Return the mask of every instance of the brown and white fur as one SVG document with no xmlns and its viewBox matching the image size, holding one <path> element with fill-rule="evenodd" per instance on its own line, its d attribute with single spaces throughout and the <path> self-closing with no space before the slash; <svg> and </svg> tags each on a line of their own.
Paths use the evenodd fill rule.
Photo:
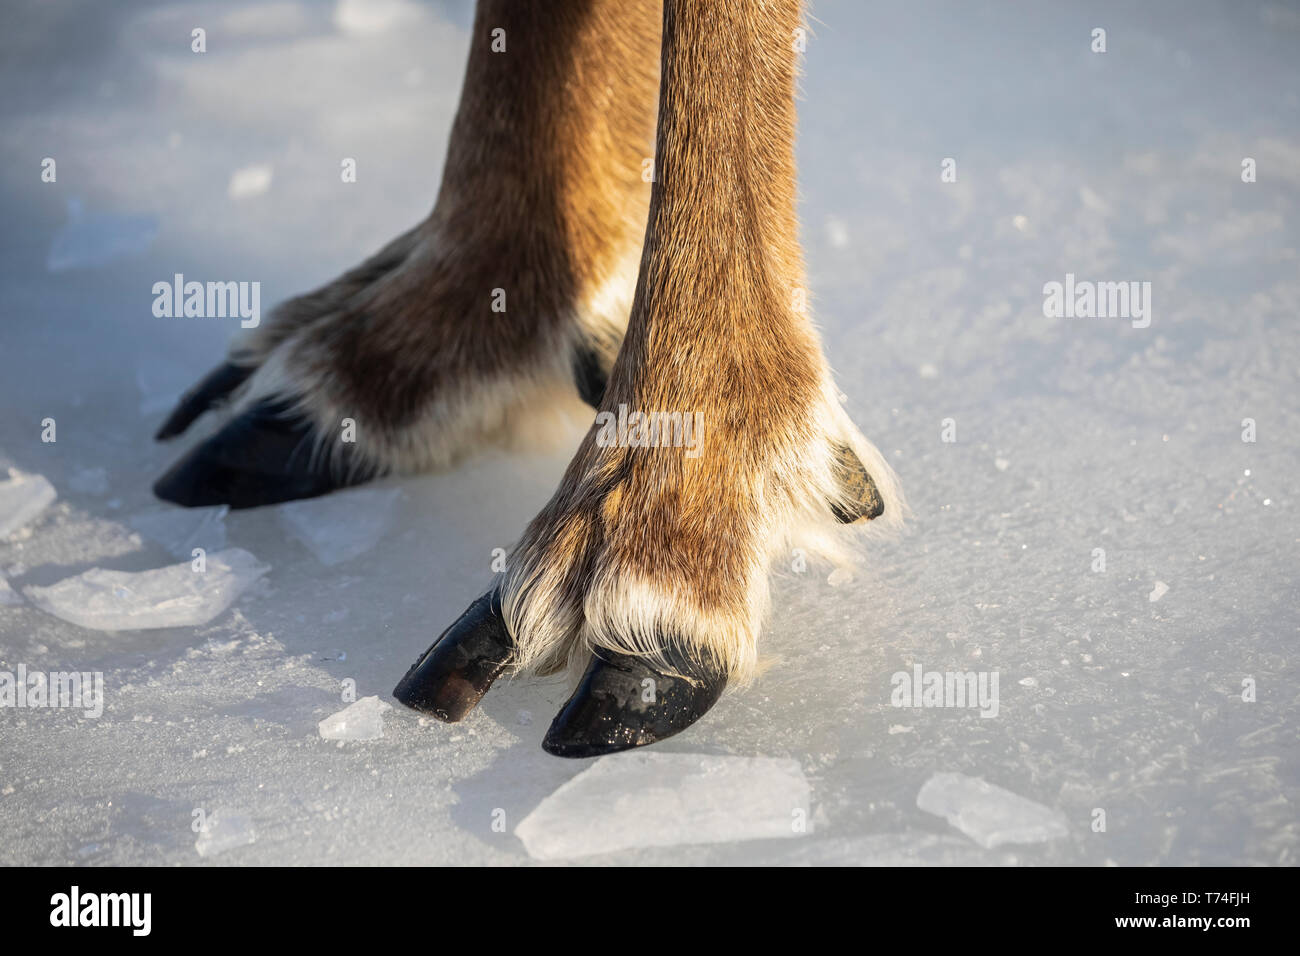
<svg viewBox="0 0 1300 956">
<path fill-rule="evenodd" d="M 573 397 L 574 364 L 594 360 L 609 381 L 598 408 L 700 415 L 697 454 L 680 447 L 602 447 L 592 426 L 550 502 L 527 528 L 510 558 L 498 596 L 516 667 L 548 672 L 581 666 L 593 652 L 631 655 L 667 673 L 718 673 L 734 684 L 753 676 L 772 562 L 796 545 L 840 563 L 855 553 L 848 539 L 866 520 L 845 527 L 835 510 L 854 512 L 854 482 L 845 480 L 845 458 L 864 466 L 884 508 L 875 526 L 900 520 L 905 508 L 894 472 L 846 416 L 808 311 L 795 207 L 795 92 L 800 0 L 479 0 L 464 88 L 437 205 L 427 220 L 334 284 L 285 304 L 231 360 L 258 369 L 241 392 L 242 407 L 267 394 L 291 400 L 326 446 L 344 417 L 357 421 L 364 460 L 376 471 L 401 473 L 437 467 Z M 506 312 L 491 310 L 494 288 L 506 290 Z M 491 49 L 496 29 L 505 30 L 506 52 Z M 641 175 L 653 155 L 654 183 Z"/>
</svg>

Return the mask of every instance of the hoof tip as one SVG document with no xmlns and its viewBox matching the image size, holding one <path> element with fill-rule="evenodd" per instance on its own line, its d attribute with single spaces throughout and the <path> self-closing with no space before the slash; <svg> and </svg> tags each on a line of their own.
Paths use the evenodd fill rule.
<svg viewBox="0 0 1300 956">
<path fill-rule="evenodd" d="M 404 705 L 448 723 L 460 721 L 477 705 L 495 680 L 506 668 L 513 653 L 513 644 L 506 628 L 498 593 L 493 591 L 475 601 L 412 666 L 393 691 L 394 698 Z"/>
<path fill-rule="evenodd" d="M 658 671 L 647 660 L 609 652 L 605 657 L 593 656 L 576 690 L 553 721 L 542 744 L 544 751 L 563 758 L 583 758 L 600 756 L 654 743 L 683 731 L 705 714 L 718 700 L 726 686 L 724 675 L 694 678 Z"/>
</svg>

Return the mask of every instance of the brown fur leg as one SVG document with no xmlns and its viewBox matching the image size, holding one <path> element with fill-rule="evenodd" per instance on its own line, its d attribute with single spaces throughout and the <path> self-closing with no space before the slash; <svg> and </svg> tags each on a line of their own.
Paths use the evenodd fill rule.
<svg viewBox="0 0 1300 956">
<path fill-rule="evenodd" d="M 261 406 L 284 407 L 305 426 L 303 462 L 354 476 L 441 467 L 493 437 L 528 431 L 536 420 L 580 392 L 596 400 L 621 339 L 640 257 L 649 187 L 642 177 L 644 159 L 651 154 L 659 48 L 659 6 L 652 0 L 553 0 L 543 3 L 480 0 L 466 75 L 437 203 L 428 219 L 357 269 L 318 291 L 285 304 L 232 357 L 233 365 L 258 368 L 237 393 L 236 409 L 245 430 L 265 425 L 261 417 L 249 424 L 246 410 Z M 175 470 L 187 487 L 163 483 L 158 492 L 183 504 L 221 492 L 221 488 L 195 488 L 213 456 L 198 449 Z M 166 434 L 174 434 L 222 396 L 200 390 Z M 282 463 L 268 462 L 259 485 L 273 489 Z M 341 447 L 343 420 L 353 421 L 354 446 Z"/>
<path fill-rule="evenodd" d="M 865 486 L 845 482 L 843 448 L 862 464 L 886 517 L 901 511 L 901 498 L 889 467 L 844 415 L 810 317 L 801 311 L 803 270 L 796 234 L 794 191 L 794 34 L 800 15 L 799 0 L 665 0 L 662 85 L 657 140 L 658 180 L 653 189 L 642 270 L 626 336 L 596 422 L 551 502 L 528 528 L 515 554 L 502 593 L 503 609 L 518 648 L 517 662 L 550 671 L 596 658 L 619 670 L 629 658 L 678 683 L 657 709 L 632 696 L 611 708 L 611 688 L 632 685 L 611 675 L 594 682 L 588 675 L 548 736 L 547 748 L 569 757 L 650 743 L 696 719 L 726 682 L 745 681 L 754 671 L 756 639 L 767 604 L 767 568 L 797 535 L 809 533 L 821 551 L 834 551 L 837 511 L 849 513 Z M 622 410 L 700 417 L 695 447 L 652 446 L 601 427 Z"/>
</svg>

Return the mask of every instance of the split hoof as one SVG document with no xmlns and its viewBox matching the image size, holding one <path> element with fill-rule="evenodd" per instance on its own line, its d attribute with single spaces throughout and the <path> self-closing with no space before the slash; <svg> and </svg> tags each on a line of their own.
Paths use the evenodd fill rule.
<svg viewBox="0 0 1300 956">
<path fill-rule="evenodd" d="M 884 512 L 883 499 L 875 483 L 856 454 L 845 444 L 836 449 L 836 476 L 844 495 L 841 501 L 831 503 L 832 512 L 841 523 L 850 524 L 863 520 L 872 520 L 881 516 Z"/>
<path fill-rule="evenodd" d="M 541 746 L 555 756 L 574 758 L 593 757 L 646 745 L 672 736 L 692 725 L 716 703 L 725 688 L 726 678 L 720 675 L 694 680 L 660 672 L 644 659 L 605 651 L 605 657 L 593 656 L 578 686 L 552 724 Z"/>
<path fill-rule="evenodd" d="M 333 470 L 328 456 L 315 454 L 315 437 L 309 424 L 291 415 L 285 405 L 263 402 L 248 409 L 210 438 L 189 451 L 156 482 L 152 490 L 160 498 L 189 508 L 225 504 L 235 510 L 317 496 L 364 480 L 372 476 Z"/>
<path fill-rule="evenodd" d="M 403 704 L 447 722 L 456 722 L 464 718 L 482 698 L 495 680 L 508 666 L 514 646 L 505 625 L 498 592 L 493 591 L 475 601 L 439 638 L 408 671 L 393 691 L 394 698 Z"/>
<path fill-rule="evenodd" d="M 182 395 L 177 405 L 156 433 L 155 440 L 164 441 L 180 435 L 201 415 L 225 399 L 251 376 L 254 370 L 252 366 L 240 366 L 227 362 L 213 370 L 192 388 Z"/>
</svg>

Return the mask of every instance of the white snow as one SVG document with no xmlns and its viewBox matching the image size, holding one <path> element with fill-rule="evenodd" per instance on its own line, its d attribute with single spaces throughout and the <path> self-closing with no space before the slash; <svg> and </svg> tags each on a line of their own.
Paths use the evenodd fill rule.
<svg viewBox="0 0 1300 956">
<path fill-rule="evenodd" d="M 383 738 L 383 714 L 392 709 L 391 705 L 381 700 L 376 696 L 369 696 L 360 699 L 318 723 L 318 730 L 321 737 L 330 740 L 358 741 Z"/>
<path fill-rule="evenodd" d="M 251 819 L 248 815 L 217 808 L 207 815 L 194 846 L 200 857 L 208 858 L 217 856 L 237 848 L 255 843 L 257 838 L 255 827 Z"/>
<path fill-rule="evenodd" d="M 337 493 L 325 497 L 285 503 L 276 509 L 287 531 L 301 542 L 326 566 L 337 565 L 367 552 L 377 544 L 391 525 L 395 506 L 401 495 L 401 490 L 394 488 L 361 488 Z"/>
<path fill-rule="evenodd" d="M 798 837 L 810 829 L 810 788 L 797 761 L 790 759 L 734 757 L 646 750 L 604 756 L 543 800 L 514 830 L 532 858 L 543 860 L 571 859 L 639 847 L 656 847 Z"/>
<path fill-rule="evenodd" d="M 922 810 L 946 818 L 948 822 L 986 849 L 1010 843 L 1037 843 L 1068 835 L 1068 825 L 1063 815 L 1057 811 L 981 779 L 958 773 L 937 773 L 925 782 L 916 798 L 916 805 Z"/>
<path fill-rule="evenodd" d="M 42 475 L 21 473 L 11 467 L 8 479 L 0 482 L 0 539 L 20 530 L 33 521 L 58 497 L 55 489 Z"/>
<path fill-rule="evenodd" d="M 146 571 L 128 572 L 94 568 L 47 587 L 29 586 L 23 590 L 29 601 L 46 612 L 83 627 L 98 630 L 131 630 L 194 626 L 206 623 L 228 608 L 247 587 L 270 569 L 245 550 L 233 548 L 205 556 L 205 569 L 199 570 L 192 561 Z"/>
</svg>

